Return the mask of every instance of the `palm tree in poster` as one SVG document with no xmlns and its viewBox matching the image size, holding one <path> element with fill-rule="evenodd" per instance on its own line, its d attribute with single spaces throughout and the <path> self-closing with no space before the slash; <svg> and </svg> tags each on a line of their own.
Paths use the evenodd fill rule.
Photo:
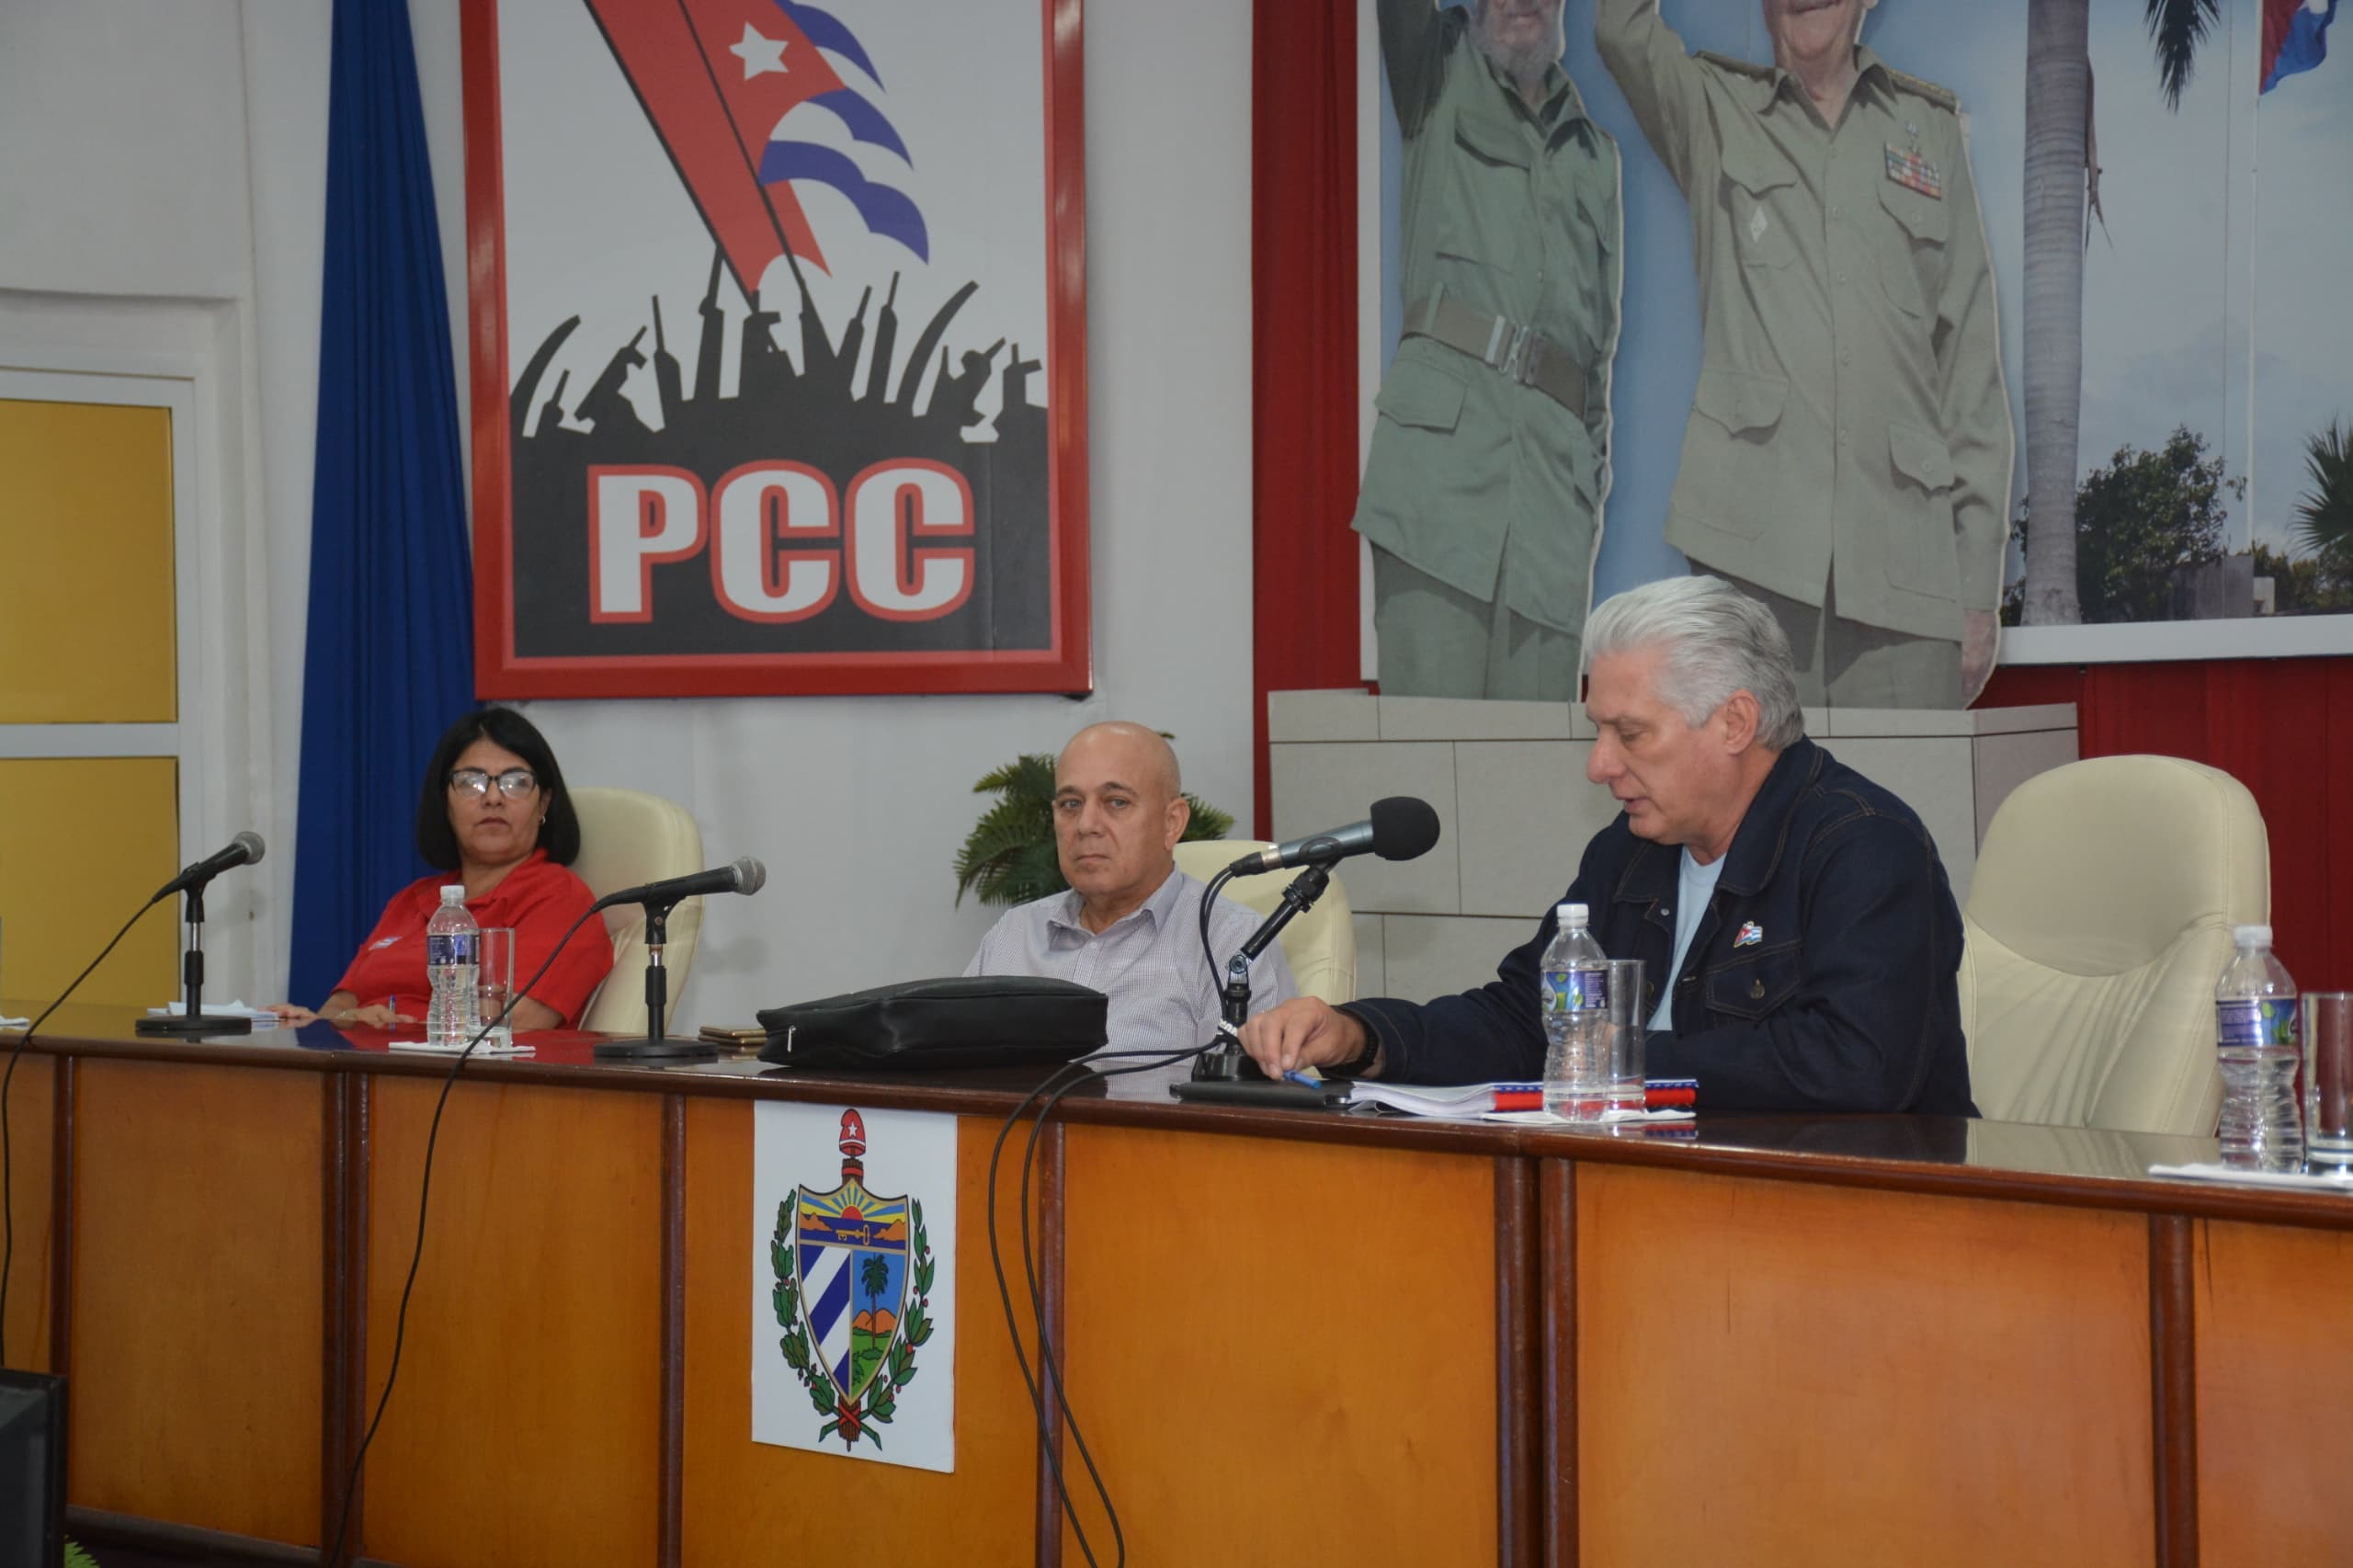
<svg viewBox="0 0 2353 1568">
<path fill-rule="evenodd" d="M 2029 533 L 2021 622 L 2029 625 L 2075 624 L 2080 617 L 2076 588 L 2075 517 L 2083 363 L 2082 302 L 2088 217 L 2096 194 L 2087 0 L 2028 0 L 2024 243 L 2025 412 L 2029 494 L 2036 525 Z M 2218 19 L 2219 0 L 2144 0 L 2162 90 L 2169 108 L 2177 108 L 2200 46 Z"/>
<path fill-rule="evenodd" d="M 2353 425 L 2335 419 L 2326 427 L 2305 437 L 2307 473 L 2312 487 L 2300 497 L 2295 507 L 2298 520 L 2293 531 L 2295 543 L 2339 576 L 2353 574 Z"/>
</svg>

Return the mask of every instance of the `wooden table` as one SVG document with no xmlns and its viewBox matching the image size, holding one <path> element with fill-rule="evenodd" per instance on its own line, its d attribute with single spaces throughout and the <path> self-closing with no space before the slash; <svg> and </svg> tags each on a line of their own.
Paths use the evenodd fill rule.
<svg viewBox="0 0 2353 1568">
<path fill-rule="evenodd" d="M 2345 1411 L 2353 1408 L 2353 1198 L 2151 1182 L 2147 1164 L 2213 1157 L 2213 1142 L 1936 1119 L 1706 1117 L 1693 1135 L 1597 1133 L 1185 1107 L 1118 1083 L 1070 1099 L 1043 1139 L 1036 1209 L 1047 1309 L 1080 1419 L 1139 1564 L 2221 1564 L 2353 1561 Z M 536 1059 L 470 1063 L 445 1117 L 397 1390 L 364 1468 L 353 1538 L 369 1560 L 410 1565 L 1078 1562 L 1040 1478 L 1040 1440 L 999 1310 L 983 1224 L 989 1145 L 1031 1075 L 965 1079 L 789 1074 L 741 1062 L 669 1070 L 597 1063 L 582 1035 L 545 1035 Z M 87 1539 L 207 1545 L 226 1561 L 316 1562 L 384 1371 L 415 1229 L 425 1134 L 446 1064 L 322 1027 L 194 1044 L 138 1039 L 126 1012 L 64 1011 L 20 1064 L 11 1095 L 17 1257 L 5 1304 L 10 1364 L 70 1372 L 72 1526 Z M 749 1440 L 752 1105 L 763 1097 L 931 1111 L 959 1118 L 957 1466 L 952 1475 L 857 1463 Z"/>
</svg>

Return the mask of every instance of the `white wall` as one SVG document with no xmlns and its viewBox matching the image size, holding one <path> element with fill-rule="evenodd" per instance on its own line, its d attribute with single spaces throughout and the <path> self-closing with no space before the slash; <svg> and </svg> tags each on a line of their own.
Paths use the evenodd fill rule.
<svg viewBox="0 0 2353 1568">
<path fill-rule="evenodd" d="M 1098 0 L 1086 16 L 1088 315 L 1097 695 L 1082 703 L 1047 696 L 532 703 L 574 782 L 620 784 L 669 794 L 695 812 L 714 863 L 751 852 L 771 868 L 766 893 L 710 909 L 680 1022 L 745 1019 L 756 1007 L 901 977 L 960 970 L 992 913 L 950 905 L 952 855 L 980 808 L 969 783 L 1017 751 L 1051 749 L 1078 724 L 1117 714 L 1175 732 L 1191 790 L 1249 821 L 1249 0 L 1174 6 Z M 323 0 L 12 0 L 0 10 L 0 289 L 219 298 L 248 310 L 256 503 L 237 522 L 268 541 L 268 786 L 251 818 L 275 846 L 255 897 L 281 915 L 290 899 L 317 343 L 330 24 Z M 464 311 L 458 0 L 411 0 L 456 327 Z M 285 954 L 272 950 L 230 987 L 273 995 L 283 988 Z"/>
</svg>

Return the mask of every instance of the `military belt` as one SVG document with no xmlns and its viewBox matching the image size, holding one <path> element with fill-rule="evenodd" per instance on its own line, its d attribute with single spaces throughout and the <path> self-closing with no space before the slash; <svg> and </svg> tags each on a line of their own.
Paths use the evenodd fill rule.
<svg viewBox="0 0 2353 1568">
<path fill-rule="evenodd" d="M 1542 392 L 1582 420 L 1587 412 L 1587 378 L 1583 367 L 1559 346 L 1529 326 L 1466 308 L 1441 293 L 1409 304 L 1404 317 L 1404 335 L 1428 337 L 1483 362 L 1509 380 Z"/>
</svg>

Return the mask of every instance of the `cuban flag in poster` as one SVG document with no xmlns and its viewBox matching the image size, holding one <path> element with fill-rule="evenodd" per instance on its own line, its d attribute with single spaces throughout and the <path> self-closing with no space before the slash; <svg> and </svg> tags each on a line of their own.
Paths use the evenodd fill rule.
<svg viewBox="0 0 2353 1568">
<path fill-rule="evenodd" d="M 2263 0 L 2261 51 L 2261 92 L 2268 93 L 2287 76 L 2312 70 L 2323 62 L 2326 52 L 2326 31 L 2336 16 L 2338 0 Z"/>
<path fill-rule="evenodd" d="M 509 697 L 871 690 L 1073 689 L 1086 681 L 1082 496 L 1063 457 L 1070 415 L 1054 406 L 1066 368 L 1049 333 L 1083 320 L 1075 268 L 1049 267 L 1079 235 L 1051 238 L 1077 168 L 1050 134 L 1058 66 L 1044 0 L 499 0 L 468 11 L 470 217 L 476 264 L 476 429 L 493 426 L 491 465 L 477 464 L 477 563 L 494 608 L 478 616 L 483 693 Z"/>
</svg>

